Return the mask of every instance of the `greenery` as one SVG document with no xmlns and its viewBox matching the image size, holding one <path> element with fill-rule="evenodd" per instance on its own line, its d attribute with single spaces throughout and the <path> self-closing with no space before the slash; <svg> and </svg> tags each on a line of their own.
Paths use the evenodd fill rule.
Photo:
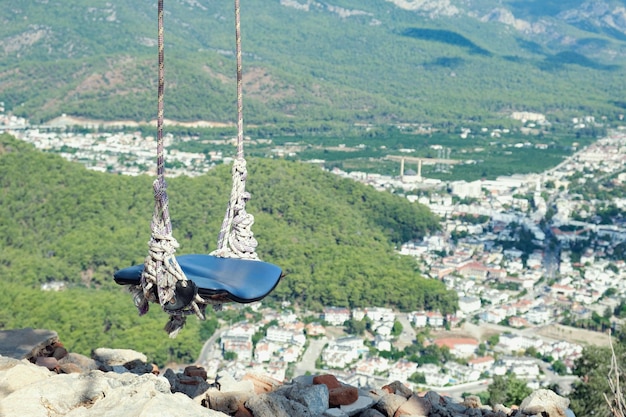
<svg viewBox="0 0 626 417">
<path fill-rule="evenodd" d="M 504 1 L 502 6 L 534 22 L 547 20 L 555 36 L 520 32 L 498 22 L 482 22 L 474 16 L 486 16 L 493 7 L 491 0 L 480 0 L 460 9 L 459 15 L 433 17 L 419 11 L 403 10 L 391 2 L 379 0 L 366 3 L 349 0 L 338 0 L 330 7 L 293 8 L 278 2 L 251 0 L 241 6 L 247 119 L 254 124 L 320 132 L 357 122 L 462 124 L 468 121 L 499 121 L 505 129 L 509 123 L 503 116 L 514 110 L 529 110 L 551 114 L 557 120 L 589 114 L 616 120 L 626 106 L 620 93 L 625 90 L 623 33 L 590 23 L 585 27 L 547 15 L 543 2 Z M 83 0 L 66 1 L 53 6 L 48 3 L 17 0 L 4 12 L 0 38 L 6 49 L 0 60 L 0 90 L 8 110 L 41 122 L 64 113 L 105 120 L 149 120 L 154 118 L 156 89 L 156 9 L 148 0 L 122 0 L 99 7 Z M 230 2 L 173 2 L 166 5 L 166 116 L 180 120 L 208 120 L 235 123 L 234 13 Z M 346 17 L 339 10 L 356 12 Z M 573 39 L 566 44 L 555 39 Z M 608 0 L 618 6 L 620 0 Z"/>
<path fill-rule="evenodd" d="M 502 404 L 520 404 L 532 391 L 527 385 L 525 380 L 517 378 L 514 374 L 508 374 L 505 376 L 494 376 L 493 381 L 489 386 L 487 391 L 489 395 L 489 399 L 488 400 L 491 405 Z"/>
<path fill-rule="evenodd" d="M 592 415 L 600 417 L 614 417 L 604 396 L 605 395 L 612 400 L 612 391 L 609 381 L 620 377 L 622 372 L 612 368 L 613 355 L 609 347 L 588 346 L 583 349 L 582 356 L 576 360 L 574 374 L 581 378 L 573 385 L 573 389 L 569 397 L 571 401 L 570 407 L 576 415 Z M 615 361 L 620 371 L 626 365 L 626 353 L 623 342 L 620 338 L 624 336 L 621 332 L 614 341 Z M 616 385 L 622 398 L 626 393 L 622 380 Z"/>
<path fill-rule="evenodd" d="M 70 349 L 83 353 L 96 346 L 121 346 L 143 351 L 159 363 L 194 358 L 199 352 L 203 338 L 215 328 L 215 322 L 196 323 L 192 318 L 178 339 L 161 343 L 164 315 L 156 311 L 147 318 L 137 318 L 129 293 L 113 283 L 112 276 L 115 270 L 143 262 L 146 252 L 152 208 L 151 178 L 147 176 L 129 177 L 97 173 L 53 155 L 42 153 L 8 135 L 0 135 L 0 247 L 0 279 L 5 290 L 0 296 L 0 328 L 43 327 L 55 329 Z M 425 207 L 349 180 L 342 180 L 313 166 L 292 162 L 249 159 L 249 191 L 253 194 L 247 210 L 255 215 L 254 231 L 259 243 L 259 254 L 263 259 L 281 266 L 287 275 L 267 300 L 294 302 L 305 308 L 321 311 L 322 306 L 388 306 L 403 310 L 429 309 L 450 313 L 456 310 L 457 296 L 438 281 L 422 278 L 413 259 L 395 253 L 394 246 L 438 228 L 438 220 Z M 220 166 L 206 175 L 196 178 L 181 177 L 170 179 L 168 188 L 174 233 L 181 245 L 179 253 L 207 253 L 214 249 L 231 186 L 230 167 Z M 57 293 L 40 291 L 40 285 L 49 282 L 63 282 L 68 289 Z M 225 320 L 240 320 L 241 312 L 230 318 L 222 311 Z"/>
</svg>

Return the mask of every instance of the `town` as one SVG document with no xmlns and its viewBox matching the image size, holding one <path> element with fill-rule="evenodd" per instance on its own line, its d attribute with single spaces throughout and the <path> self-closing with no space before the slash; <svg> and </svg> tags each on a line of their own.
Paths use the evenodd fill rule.
<svg viewBox="0 0 626 417">
<path fill-rule="evenodd" d="M 512 373 L 535 387 L 573 380 L 569 375 L 586 342 L 608 343 L 608 336 L 598 332 L 593 338 L 577 333 L 580 322 L 595 322 L 608 328 L 620 326 L 626 309 L 621 300 L 626 296 L 625 263 L 619 256 L 626 240 L 626 197 L 605 192 L 610 197 L 588 196 L 608 181 L 616 188 L 626 184 L 626 129 L 616 129 L 545 172 L 486 180 L 445 182 L 423 178 L 420 171 L 404 170 L 404 159 L 398 176 L 331 170 L 334 174 L 368 184 L 382 191 L 400 190 L 409 201 L 424 204 L 441 217 L 441 231 L 420 241 L 408 242 L 397 248 L 398 253 L 415 258 L 422 275 L 442 281 L 460 297 L 457 314 L 445 316 L 435 311 L 398 312 L 379 306 L 356 309 L 327 306 L 322 313 L 302 312 L 288 304 L 272 308 L 257 302 L 241 311 L 242 320 L 226 325 L 206 344 L 199 362 L 211 371 L 228 365 L 234 375 L 252 367 L 280 380 L 298 375 L 331 369 L 347 383 L 357 386 L 373 386 L 385 381 L 401 380 L 418 388 L 482 389 L 492 376 Z M 42 149 L 85 164 L 89 169 L 131 175 L 154 172 L 154 138 L 135 133 L 72 133 L 29 125 L 27 120 L 0 112 L 0 129 Z M 230 157 L 219 152 L 195 153 L 175 151 L 169 153 L 172 175 L 201 175 L 218 163 L 229 163 Z M 447 359 L 420 363 L 410 360 L 408 347 L 417 344 Z M 526 122 L 530 128 L 546 119 L 530 115 Z M 594 122 L 590 119 L 572 120 L 575 125 Z M 168 134 L 166 146 L 176 139 Z"/>
</svg>

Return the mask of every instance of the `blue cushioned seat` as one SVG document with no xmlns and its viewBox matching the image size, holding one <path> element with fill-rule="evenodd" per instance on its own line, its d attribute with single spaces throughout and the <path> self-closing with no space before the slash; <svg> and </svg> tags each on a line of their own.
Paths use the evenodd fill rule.
<svg viewBox="0 0 626 417">
<path fill-rule="evenodd" d="M 260 261 L 235 258 L 221 258 L 210 255 L 196 254 L 176 256 L 179 265 L 188 279 L 194 282 L 198 288 L 198 294 L 204 298 L 222 297 L 227 300 L 239 303 L 249 303 L 260 300 L 269 294 L 276 286 L 282 276 L 282 269 L 275 265 Z M 124 285 L 139 285 L 144 264 L 129 267 L 118 271 L 113 275 L 117 284 Z"/>
</svg>

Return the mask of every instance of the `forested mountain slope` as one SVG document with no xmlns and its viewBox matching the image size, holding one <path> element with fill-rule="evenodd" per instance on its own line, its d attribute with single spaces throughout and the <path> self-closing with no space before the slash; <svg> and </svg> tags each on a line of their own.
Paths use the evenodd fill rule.
<svg viewBox="0 0 626 417">
<path fill-rule="evenodd" d="M 594 114 L 614 118 L 624 111 L 626 48 L 626 9 L 620 0 L 473 1 L 447 0 L 334 0 L 328 3 L 311 0 L 249 0 L 242 3 L 242 20 L 247 121 L 255 124 L 356 122 L 454 122 L 502 117 L 516 109 L 564 114 Z M 105 3 L 88 0 L 16 0 L 0 11 L 0 98 L 9 110 L 41 122 L 64 113 L 100 119 L 151 120 L 155 115 L 156 51 L 156 2 L 151 0 L 123 0 Z M 166 115 L 171 119 L 231 122 L 235 120 L 233 3 L 204 0 L 174 0 L 166 2 Z"/>
<path fill-rule="evenodd" d="M 0 327 L 44 327 L 55 321 L 54 328 L 68 333 L 63 340 L 81 340 L 85 347 L 111 342 L 121 345 L 136 336 L 129 328 L 139 326 L 130 296 L 111 281 L 114 270 L 142 262 L 146 255 L 152 209 L 151 178 L 116 176 L 94 172 L 50 154 L 45 154 L 7 135 L 0 135 L 0 278 L 3 288 L 0 297 Z M 253 196 L 247 208 L 256 218 L 253 230 L 259 242 L 259 254 L 262 259 L 280 265 L 288 274 L 269 298 L 275 300 L 288 300 L 309 308 L 319 309 L 323 305 L 352 306 L 387 305 L 406 310 L 426 308 L 451 312 L 455 309 L 456 295 L 446 290 L 441 282 L 420 277 L 413 259 L 394 254 L 394 245 L 436 229 L 439 223 L 427 208 L 348 180 L 342 180 L 313 166 L 292 162 L 252 159 L 249 163 L 248 189 Z M 200 178 L 179 177 L 168 181 L 174 235 L 181 245 L 178 253 L 208 253 L 214 249 L 230 189 L 230 168 L 221 166 Z M 41 283 L 63 281 L 69 288 L 59 293 L 42 292 Z M 158 313 L 146 322 L 153 324 L 136 331 L 149 332 L 158 328 Z"/>
</svg>

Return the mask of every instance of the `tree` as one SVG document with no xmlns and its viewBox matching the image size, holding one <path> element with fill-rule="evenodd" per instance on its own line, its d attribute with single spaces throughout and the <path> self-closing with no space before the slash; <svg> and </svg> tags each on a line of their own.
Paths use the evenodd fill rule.
<svg viewBox="0 0 626 417">
<path fill-rule="evenodd" d="M 609 378 L 611 367 L 611 362 L 612 354 L 610 348 L 593 346 L 588 346 L 583 349 L 582 356 L 575 361 L 574 374 L 580 377 L 579 381 L 573 385 L 573 389 L 569 397 L 571 401 L 570 406 L 575 415 L 585 416 L 592 415 L 600 417 L 609 417 L 613 416 L 606 402 L 604 395 L 611 396 L 611 390 L 609 384 Z M 626 349 L 622 343 L 614 344 L 616 364 L 620 369 L 624 369 L 626 365 Z M 619 385 L 621 390 L 621 395 L 626 395 L 626 390 L 624 385 Z"/>
<path fill-rule="evenodd" d="M 402 324 L 398 321 L 396 320 L 393 325 L 392 332 L 391 331 L 392 336 L 397 337 L 402 333 L 403 329 L 403 328 Z"/>
<path fill-rule="evenodd" d="M 567 374 L 567 367 L 561 360 L 557 360 L 552 363 L 552 367 L 553 371 L 559 375 L 563 375 Z"/>
<path fill-rule="evenodd" d="M 524 380 L 519 379 L 511 373 L 505 376 L 495 376 L 493 379 L 493 383 L 489 385 L 488 389 L 489 397 L 489 401 L 491 405 L 501 404 L 509 406 L 512 405 L 519 405 L 532 391 L 526 384 Z"/>
</svg>

